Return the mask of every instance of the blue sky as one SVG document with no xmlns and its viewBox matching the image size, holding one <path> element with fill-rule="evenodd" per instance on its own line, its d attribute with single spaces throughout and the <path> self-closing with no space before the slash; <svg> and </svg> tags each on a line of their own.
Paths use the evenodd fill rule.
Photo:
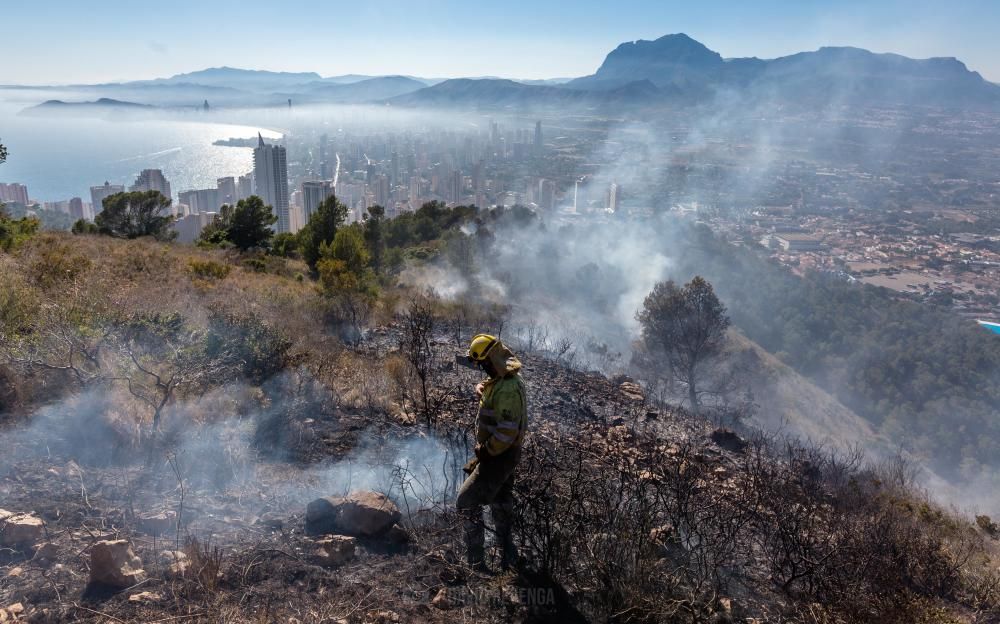
<svg viewBox="0 0 1000 624">
<path fill-rule="evenodd" d="M 533 1 L 511 0 L 486 3 L 452 0 L 387 1 L 289 0 L 169 0 L 162 2 L 111 0 L 0 0 L 5 36 L 0 75 L 1 84 L 60 84 L 152 78 L 219 65 L 275 70 L 315 71 L 325 76 L 349 73 L 378 74 L 394 73 L 436 77 L 492 75 L 533 78 L 590 74 L 619 42 L 685 32 L 725 56 L 773 57 L 827 45 L 851 45 L 916 57 L 955 56 L 990 80 L 1000 81 L 1000 0 L 829 0 L 701 0 Z"/>
</svg>

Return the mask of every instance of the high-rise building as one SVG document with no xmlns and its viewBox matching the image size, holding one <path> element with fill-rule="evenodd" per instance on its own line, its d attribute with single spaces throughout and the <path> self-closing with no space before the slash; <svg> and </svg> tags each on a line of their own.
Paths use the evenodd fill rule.
<svg viewBox="0 0 1000 624">
<path fill-rule="evenodd" d="M 607 210 L 614 213 L 618 211 L 620 205 L 621 195 L 621 189 L 617 183 L 612 183 L 609 188 L 607 198 Z"/>
<path fill-rule="evenodd" d="M 388 209 L 390 202 L 390 186 L 388 176 L 384 174 L 377 174 L 373 184 L 374 189 L 375 203 Z"/>
<path fill-rule="evenodd" d="M 265 144 L 260 133 L 258 147 L 254 149 L 254 172 L 255 194 L 261 197 L 266 205 L 270 205 L 278 218 L 276 231 L 280 233 L 291 231 L 289 208 L 289 197 L 286 150 L 283 146 Z"/>
<path fill-rule="evenodd" d="M 80 197 L 74 197 L 69 200 L 68 205 L 68 213 L 75 219 L 81 219 L 85 218 L 84 204 Z"/>
<path fill-rule="evenodd" d="M 540 208 L 544 210 L 552 210 L 554 206 L 555 192 L 555 184 L 553 181 L 545 179 L 541 179 L 538 184 L 537 203 Z"/>
<path fill-rule="evenodd" d="M 125 188 L 123 185 L 113 185 L 106 181 L 103 186 L 98 186 L 90 187 L 90 191 L 92 202 L 92 209 L 95 216 L 103 211 L 103 200 L 108 196 L 119 193 L 124 192 Z"/>
<path fill-rule="evenodd" d="M 14 202 L 22 204 L 26 206 L 29 204 L 29 199 L 27 189 L 25 185 L 15 183 L 5 184 L 0 182 L 0 202 Z"/>
<path fill-rule="evenodd" d="M 220 203 L 218 199 L 218 193 L 217 189 L 202 189 L 180 192 L 178 198 L 180 203 L 185 204 L 189 207 L 188 214 L 198 214 L 212 212 L 217 212 Z"/>
<path fill-rule="evenodd" d="M 417 176 L 410 176 L 408 200 L 411 208 L 415 210 L 418 206 L 420 194 L 420 178 Z"/>
<path fill-rule="evenodd" d="M 543 145 L 543 140 L 542 125 L 540 120 L 536 121 L 534 135 L 534 148 L 537 153 L 541 153 Z"/>
<path fill-rule="evenodd" d="M 302 196 L 303 214 L 304 222 L 307 223 L 312 214 L 316 211 L 321 203 L 334 194 L 335 190 L 331 181 L 306 181 L 302 183 Z"/>
<path fill-rule="evenodd" d="M 462 174 L 460 170 L 455 170 L 452 174 L 450 185 L 450 200 L 458 204 L 461 200 L 464 187 Z"/>
<path fill-rule="evenodd" d="M 134 184 L 130 187 L 130 191 L 157 191 L 169 199 L 172 198 L 171 187 L 160 169 L 145 169 L 138 175 Z"/>
<path fill-rule="evenodd" d="M 250 172 L 239 177 L 237 183 L 237 190 L 236 188 L 237 195 L 236 200 L 245 199 L 253 195 L 254 191 L 253 172 Z"/>
<path fill-rule="evenodd" d="M 234 205 L 238 200 L 237 187 L 235 178 L 231 176 L 217 179 L 217 195 L 216 200 L 220 205 L 225 204 Z"/>
</svg>

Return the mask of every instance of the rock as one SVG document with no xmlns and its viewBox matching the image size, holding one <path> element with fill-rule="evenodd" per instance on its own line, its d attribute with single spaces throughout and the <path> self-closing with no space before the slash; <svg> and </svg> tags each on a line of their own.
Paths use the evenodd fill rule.
<svg viewBox="0 0 1000 624">
<path fill-rule="evenodd" d="M 315 559 L 320 565 L 327 566 L 336 566 L 341 565 L 353 559 L 356 555 L 356 539 L 345 535 L 330 535 L 316 541 L 318 548 L 315 554 Z"/>
<path fill-rule="evenodd" d="M 401 620 L 399 614 L 390 610 L 368 611 L 364 620 L 365 624 L 398 624 Z"/>
<path fill-rule="evenodd" d="M 104 540 L 96 543 L 91 550 L 91 559 L 90 582 L 121 588 L 130 587 L 144 580 L 147 576 L 142 568 L 141 559 L 134 553 L 130 544 L 127 540 Z"/>
<path fill-rule="evenodd" d="M 41 519 L 26 513 L 18 514 L 4 510 L 0 510 L 0 546 L 21 546 L 35 543 L 42 537 L 44 524 Z"/>
<path fill-rule="evenodd" d="M 632 400 L 641 402 L 645 400 L 644 391 L 640 385 L 631 381 L 625 381 L 619 385 L 619 389 L 625 398 Z"/>
<path fill-rule="evenodd" d="M 720 447 L 731 452 L 738 453 L 743 453 L 749 444 L 733 431 L 727 428 L 718 428 L 711 433 L 710 437 L 713 442 Z"/>
<path fill-rule="evenodd" d="M 24 611 L 23 604 L 19 602 L 0 609 L 0 622 L 12 622 L 17 620 Z"/>
<path fill-rule="evenodd" d="M 143 591 L 129 596 L 128 600 L 132 602 L 150 602 L 162 600 L 161 594 L 148 591 Z"/>
<path fill-rule="evenodd" d="M 712 473 L 714 478 L 721 480 L 729 479 L 729 472 L 725 467 L 721 467 L 721 466 L 714 469 Z"/>
<path fill-rule="evenodd" d="M 400 545 L 408 543 L 410 540 L 410 536 L 404 528 L 397 524 L 395 524 L 384 534 L 384 539 L 388 542 L 392 544 Z"/>
<path fill-rule="evenodd" d="M 22 575 L 24 571 L 22 567 L 14 567 L 8 572 L 6 576 L 10 578 L 14 578 L 18 577 Z"/>
<path fill-rule="evenodd" d="M 442 610 L 448 610 L 454 607 L 453 601 L 451 601 L 446 588 L 442 588 L 437 593 L 432 600 L 431 603 L 435 608 Z"/>
<path fill-rule="evenodd" d="M 190 561 L 185 553 L 181 551 L 176 551 L 164 550 L 159 555 L 159 564 L 165 568 L 165 575 L 169 578 L 180 578 L 185 575 L 190 565 Z"/>
<path fill-rule="evenodd" d="M 173 511 L 166 511 L 156 514 L 143 516 L 138 518 L 137 523 L 139 531 L 146 534 L 156 536 L 168 534 L 176 530 L 177 522 L 177 514 Z"/>
<path fill-rule="evenodd" d="M 402 515 L 394 503 L 384 495 L 369 491 L 352 492 L 348 497 L 328 497 L 317 499 L 308 504 L 306 512 L 306 532 L 312 534 L 332 533 L 363 537 L 369 537 L 382 535 L 401 519 Z"/>
<path fill-rule="evenodd" d="M 44 564 L 49 564 L 53 563 L 57 560 L 59 552 L 58 548 L 54 543 L 48 542 L 37 544 L 34 547 L 34 554 L 32 558 L 32 561 Z"/>
</svg>

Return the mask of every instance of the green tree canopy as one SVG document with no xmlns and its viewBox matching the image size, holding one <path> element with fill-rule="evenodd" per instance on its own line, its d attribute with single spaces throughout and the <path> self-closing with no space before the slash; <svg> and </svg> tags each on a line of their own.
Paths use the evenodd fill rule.
<svg viewBox="0 0 1000 624">
<path fill-rule="evenodd" d="M 177 234 L 169 227 L 175 218 L 166 212 L 172 201 L 157 191 L 134 191 L 115 194 L 103 199 L 103 210 L 94 221 L 102 233 L 116 237 L 132 239 L 150 235 L 158 240 L 172 240 Z"/>
<path fill-rule="evenodd" d="M 700 276 L 696 276 L 687 284 L 681 288 L 671 281 L 657 283 L 644 301 L 643 308 L 636 315 L 641 325 L 643 338 L 652 353 L 665 357 L 674 375 L 687 386 L 691 408 L 697 412 L 700 406 L 697 385 L 700 366 L 707 360 L 720 352 L 730 323 L 725 307 L 719 300 L 710 284 Z"/>
<path fill-rule="evenodd" d="M 332 243 L 338 229 L 345 223 L 349 209 L 332 195 L 322 202 L 310 217 L 308 223 L 299 233 L 299 247 L 303 257 L 311 269 L 315 270 L 321 257 L 321 245 Z"/>
<path fill-rule="evenodd" d="M 254 248 L 269 248 L 274 233 L 271 227 L 278 220 L 270 206 L 265 205 L 263 200 L 255 195 L 239 201 L 232 213 L 232 217 L 228 227 L 227 238 L 233 245 L 242 250 Z"/>
<path fill-rule="evenodd" d="M 213 220 L 202 231 L 199 237 L 199 244 L 211 246 L 234 246 L 241 250 L 257 248 L 269 249 L 275 235 L 271 227 L 277 220 L 270 206 L 265 205 L 259 196 L 255 195 L 238 201 L 236 205 L 223 205 Z"/>
<path fill-rule="evenodd" d="M 385 243 L 384 225 L 385 213 L 383 206 L 374 205 L 376 206 L 369 207 L 364 220 L 364 237 L 371 259 L 371 265 L 376 274 L 381 274 L 384 269 Z"/>
</svg>

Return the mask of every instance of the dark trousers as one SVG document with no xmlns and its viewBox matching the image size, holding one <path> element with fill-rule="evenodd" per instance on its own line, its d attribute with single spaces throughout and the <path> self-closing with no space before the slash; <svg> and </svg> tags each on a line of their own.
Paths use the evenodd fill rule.
<svg viewBox="0 0 1000 624">
<path fill-rule="evenodd" d="M 484 456 L 460 488 L 455 505 L 464 516 L 465 536 L 469 563 L 474 565 L 484 562 L 485 528 L 482 511 L 485 505 L 489 505 L 496 529 L 497 541 L 501 546 L 504 568 L 515 563 L 517 555 L 512 536 L 513 502 L 513 490 L 515 470 L 520 459 L 521 449 L 514 447 L 497 456 Z"/>
</svg>

